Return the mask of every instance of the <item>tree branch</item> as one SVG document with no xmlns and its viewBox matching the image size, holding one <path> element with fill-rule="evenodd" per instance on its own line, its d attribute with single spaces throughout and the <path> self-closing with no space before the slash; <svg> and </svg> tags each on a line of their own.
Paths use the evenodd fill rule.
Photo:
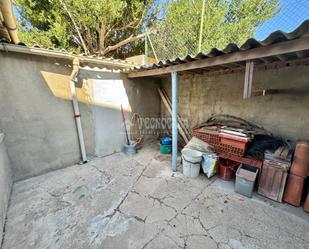
<svg viewBox="0 0 309 249">
<path fill-rule="evenodd" d="M 120 31 L 124 30 L 128 28 L 137 29 L 140 24 L 143 18 L 142 16 L 140 19 L 138 18 L 131 22 L 121 27 L 117 27 L 114 25 L 107 31 L 105 37 L 107 37 L 112 33 L 116 31 Z"/>
<path fill-rule="evenodd" d="M 111 51 L 116 50 L 116 49 L 129 43 L 135 41 L 144 37 L 146 35 L 144 34 L 139 34 L 141 35 L 134 36 L 132 35 L 116 44 L 111 46 L 106 47 L 103 51 L 102 54 L 104 55 Z"/>
<path fill-rule="evenodd" d="M 114 28 L 114 31 L 118 31 L 123 30 L 127 28 L 131 28 L 136 29 L 138 26 L 140 22 L 140 21 L 142 18 L 138 19 L 136 19 L 129 23 L 121 27 L 118 27 Z"/>
<path fill-rule="evenodd" d="M 72 22 L 75 29 L 78 35 L 80 41 L 82 45 L 83 49 L 85 53 L 85 54 L 89 54 L 89 52 L 85 43 L 79 30 L 79 28 L 76 23 L 72 15 L 68 9 L 67 6 L 64 1 L 60 0 L 59 0 L 61 4 L 62 4 L 64 9 L 67 13 Z"/>
<path fill-rule="evenodd" d="M 113 25 L 106 33 L 105 37 L 108 37 L 112 32 L 119 31 L 129 28 L 136 29 L 140 26 L 145 17 L 146 11 L 146 7 L 143 11 L 142 15 L 138 18 L 135 18 L 134 20 L 127 24 L 121 27 L 116 27 L 116 25 Z"/>
</svg>

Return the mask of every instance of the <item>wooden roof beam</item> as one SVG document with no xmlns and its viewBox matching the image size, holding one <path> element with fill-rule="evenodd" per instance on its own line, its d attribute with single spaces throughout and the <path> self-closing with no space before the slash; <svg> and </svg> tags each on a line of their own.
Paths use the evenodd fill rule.
<svg viewBox="0 0 309 249">
<path fill-rule="evenodd" d="M 275 56 L 283 54 L 296 52 L 305 50 L 309 50 L 309 37 L 304 37 L 304 38 L 283 42 L 278 43 L 271 45 L 232 53 L 205 59 L 199 60 L 177 65 L 169 66 L 164 68 L 152 69 L 141 71 L 135 71 L 129 72 L 128 77 L 130 78 L 134 78 L 150 76 L 159 75 L 173 72 L 177 72 L 196 69 L 225 64 L 231 63 L 240 62 L 262 58 L 264 57 Z"/>
</svg>

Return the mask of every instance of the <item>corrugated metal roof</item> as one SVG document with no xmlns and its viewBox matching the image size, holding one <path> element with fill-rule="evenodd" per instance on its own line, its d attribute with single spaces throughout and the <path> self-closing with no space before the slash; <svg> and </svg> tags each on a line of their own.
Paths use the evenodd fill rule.
<svg viewBox="0 0 309 249">
<path fill-rule="evenodd" d="M 239 47 L 233 43 L 228 44 L 223 50 L 217 49 L 219 48 L 214 48 L 208 53 L 201 52 L 195 56 L 189 55 L 182 57 L 178 57 L 173 60 L 162 60 L 157 63 L 145 66 L 135 67 L 132 71 L 143 71 L 152 69 L 170 67 L 168 66 L 183 64 L 189 62 L 215 57 L 240 51 L 243 51 L 261 47 L 265 47 L 274 44 L 284 42 L 301 38 L 309 36 L 309 20 L 306 20 L 297 28 L 293 31 L 289 33 L 284 32 L 280 30 L 274 32 L 270 34 L 267 38 L 262 41 L 259 41 L 253 38 L 248 39 L 243 45 Z M 309 51 L 305 50 L 307 51 L 302 51 L 283 55 L 275 56 L 268 58 L 263 59 L 262 63 L 263 62 L 286 61 L 296 59 L 309 57 Z"/>
</svg>

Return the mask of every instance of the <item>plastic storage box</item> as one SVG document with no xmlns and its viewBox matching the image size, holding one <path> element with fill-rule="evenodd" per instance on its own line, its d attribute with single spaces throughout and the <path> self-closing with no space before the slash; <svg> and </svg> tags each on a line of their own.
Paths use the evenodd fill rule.
<svg viewBox="0 0 309 249">
<path fill-rule="evenodd" d="M 258 169 L 244 164 L 242 164 L 238 169 L 236 173 L 236 179 L 235 188 L 235 192 L 239 193 L 250 198 L 252 197 L 252 195 L 256 178 L 258 173 Z"/>
</svg>

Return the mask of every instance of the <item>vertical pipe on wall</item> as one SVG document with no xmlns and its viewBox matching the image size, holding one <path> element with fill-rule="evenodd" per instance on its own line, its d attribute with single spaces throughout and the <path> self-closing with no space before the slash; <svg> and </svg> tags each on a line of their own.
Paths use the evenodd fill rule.
<svg viewBox="0 0 309 249">
<path fill-rule="evenodd" d="M 177 83 L 178 85 L 177 78 L 177 72 L 173 72 L 171 73 L 172 83 L 172 169 L 175 173 L 177 169 L 177 160 L 178 142 L 178 138 L 177 123 L 178 125 L 177 116 Z"/>
<path fill-rule="evenodd" d="M 81 118 L 76 92 L 75 80 L 78 73 L 79 67 L 79 62 L 78 58 L 74 58 L 73 61 L 73 70 L 71 74 L 70 81 L 70 88 L 72 96 L 72 102 L 75 120 L 78 133 L 79 142 L 82 160 L 82 163 L 86 163 L 88 161 L 87 158 L 84 140 L 83 132 L 81 122 Z"/>
<path fill-rule="evenodd" d="M 4 24 L 7 29 L 11 40 L 16 44 L 20 42 L 19 38 L 18 37 L 17 30 L 16 19 L 13 10 L 12 1 L 10 0 L 0 0 L 0 11 L 2 12 L 2 16 L 4 20 Z"/>
</svg>

